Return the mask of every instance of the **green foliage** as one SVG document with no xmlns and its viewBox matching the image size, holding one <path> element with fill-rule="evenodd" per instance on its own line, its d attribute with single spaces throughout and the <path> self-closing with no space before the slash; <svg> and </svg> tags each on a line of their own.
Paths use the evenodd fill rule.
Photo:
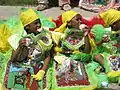
<svg viewBox="0 0 120 90">
<path fill-rule="evenodd" d="M 16 5 L 14 6 L 19 5 L 37 5 L 38 4 L 37 0 L 0 0 L 0 5 Z"/>
</svg>

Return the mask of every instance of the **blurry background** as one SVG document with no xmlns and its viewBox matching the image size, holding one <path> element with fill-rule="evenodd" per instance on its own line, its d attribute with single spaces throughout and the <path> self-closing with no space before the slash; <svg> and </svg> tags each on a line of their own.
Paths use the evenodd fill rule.
<svg viewBox="0 0 120 90">
<path fill-rule="evenodd" d="M 37 0 L 0 0 L 0 5 L 37 5 Z"/>
<path fill-rule="evenodd" d="M 38 4 L 37 0 L 0 0 L 0 5 L 8 5 L 12 6 L 10 5 L 15 6 L 28 5 L 37 6 Z M 58 6 L 58 0 L 48 0 L 49 2 L 49 7 L 52 7 L 55 6 L 53 7 Z M 77 6 L 78 5 L 78 1 L 80 0 L 71 0 L 72 3 L 71 3 L 73 6 Z"/>
</svg>

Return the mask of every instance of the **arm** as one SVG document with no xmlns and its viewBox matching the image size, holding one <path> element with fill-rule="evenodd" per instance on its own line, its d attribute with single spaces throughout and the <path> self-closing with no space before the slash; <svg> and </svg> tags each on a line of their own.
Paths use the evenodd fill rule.
<svg viewBox="0 0 120 90">
<path fill-rule="evenodd" d="M 91 45 L 90 44 L 88 35 L 86 36 L 85 37 L 85 45 L 84 52 L 88 54 L 91 52 Z"/>
<path fill-rule="evenodd" d="M 42 70 L 46 71 L 48 68 L 50 61 L 50 56 L 47 56 L 44 62 L 44 64 Z"/>
<path fill-rule="evenodd" d="M 97 46 L 99 46 L 103 44 L 103 43 L 102 39 L 101 41 L 97 42 L 96 43 Z"/>
<path fill-rule="evenodd" d="M 47 70 L 50 62 L 51 56 L 50 57 L 49 53 L 45 59 L 44 64 L 42 68 L 42 69 L 39 70 L 36 75 L 32 75 L 32 77 L 36 80 L 42 80 L 44 77 L 45 73 Z"/>
<path fill-rule="evenodd" d="M 102 44 L 110 41 L 110 40 L 109 36 L 103 37 L 105 36 L 103 36 L 102 40 L 101 40 L 97 42 L 96 43 L 97 46 L 103 45 Z"/>
<path fill-rule="evenodd" d="M 19 62 L 23 60 L 23 59 L 27 57 L 28 53 L 28 49 L 25 45 L 24 47 L 25 44 L 21 42 L 20 43 L 18 47 L 15 51 L 13 49 L 11 59 L 12 62 L 17 62 L 18 61 Z"/>
<path fill-rule="evenodd" d="M 21 50 L 19 46 L 15 52 L 13 49 L 12 53 L 11 60 L 13 62 L 15 62 L 17 58 L 17 56 L 20 52 Z"/>
</svg>

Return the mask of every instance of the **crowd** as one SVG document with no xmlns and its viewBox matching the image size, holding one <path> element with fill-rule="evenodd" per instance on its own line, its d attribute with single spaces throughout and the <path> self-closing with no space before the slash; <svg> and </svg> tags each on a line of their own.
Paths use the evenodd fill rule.
<svg viewBox="0 0 120 90">
<path fill-rule="evenodd" d="M 68 89 L 75 90 L 92 90 L 96 88 L 102 87 L 106 88 L 109 83 L 115 83 L 120 84 L 120 11 L 116 9 L 111 9 L 103 11 L 96 16 L 92 17 L 89 19 L 85 19 L 85 17 L 81 15 L 77 12 L 70 10 L 71 8 L 70 4 L 70 0 L 59 0 L 59 5 L 61 8 L 66 10 L 66 6 L 68 11 L 63 12 L 56 20 L 50 19 L 45 16 L 39 11 L 31 9 L 26 9 L 22 8 L 20 14 L 17 18 L 11 18 L 5 21 L 0 21 L 0 90 L 44 90 L 42 89 L 49 90 L 64 90 Z M 47 0 L 39 0 L 40 4 L 47 6 L 48 2 Z M 91 3 L 91 0 L 89 0 L 88 3 Z M 81 0 L 78 2 L 82 2 Z"/>
<path fill-rule="evenodd" d="M 76 6 L 81 8 L 82 9 L 89 10 L 87 11 L 98 12 L 96 13 L 101 12 L 102 12 L 111 8 L 113 8 L 118 9 L 120 6 L 120 1 L 118 0 L 74 0 L 76 1 L 72 0 L 58 0 L 58 5 L 61 9 L 66 11 L 72 9 L 73 6 Z M 43 10 L 47 8 L 48 8 L 49 4 L 48 5 L 49 1 L 50 0 L 38 0 L 38 4 L 39 4 L 37 8 L 39 9 L 37 10 Z M 52 3 L 51 1 L 50 3 Z"/>
</svg>

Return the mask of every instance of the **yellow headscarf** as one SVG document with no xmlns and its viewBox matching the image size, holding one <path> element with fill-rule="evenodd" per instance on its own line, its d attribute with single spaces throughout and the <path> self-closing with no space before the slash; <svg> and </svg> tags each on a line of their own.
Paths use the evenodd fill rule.
<svg viewBox="0 0 120 90">
<path fill-rule="evenodd" d="M 33 9 L 28 9 L 28 10 L 21 13 L 20 16 L 21 21 L 24 27 L 29 24 L 33 22 L 34 21 L 39 18 L 38 16 Z"/>
<path fill-rule="evenodd" d="M 58 28 L 54 30 L 62 33 L 63 33 L 66 28 L 67 23 L 74 17 L 78 14 L 78 13 L 72 10 L 68 11 L 67 11 L 62 14 L 62 22 L 63 24 Z"/>
<path fill-rule="evenodd" d="M 108 27 L 117 21 L 120 20 L 120 11 L 113 9 L 111 9 L 107 11 L 100 14 L 100 17 L 104 19 L 103 20 L 105 21 L 105 27 Z"/>
</svg>

